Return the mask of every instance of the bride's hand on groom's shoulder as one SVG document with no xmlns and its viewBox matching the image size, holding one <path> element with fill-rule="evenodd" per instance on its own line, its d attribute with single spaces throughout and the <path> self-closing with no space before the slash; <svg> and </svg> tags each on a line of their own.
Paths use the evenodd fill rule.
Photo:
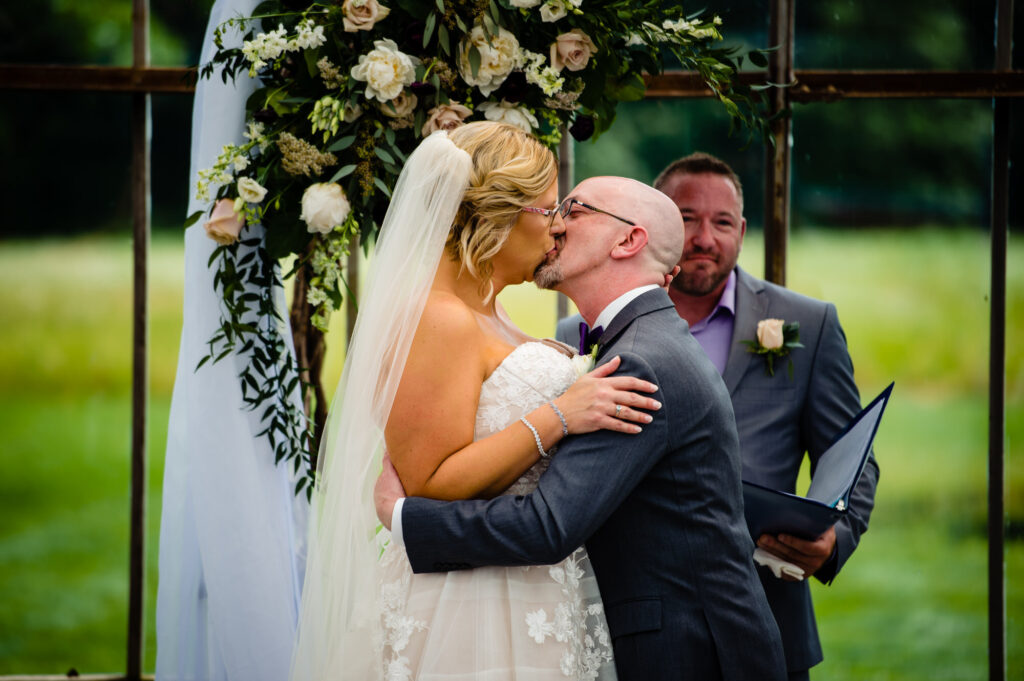
<svg viewBox="0 0 1024 681">
<path fill-rule="evenodd" d="M 617 356 L 608 362 L 587 373 L 578 380 L 562 395 L 554 401 L 564 416 L 569 434 L 579 434 L 604 429 L 627 433 L 640 433 L 642 424 L 651 423 L 652 417 L 646 412 L 661 409 L 661 403 L 645 394 L 657 392 L 657 386 L 647 381 L 627 375 L 614 375 L 622 360 Z"/>
</svg>

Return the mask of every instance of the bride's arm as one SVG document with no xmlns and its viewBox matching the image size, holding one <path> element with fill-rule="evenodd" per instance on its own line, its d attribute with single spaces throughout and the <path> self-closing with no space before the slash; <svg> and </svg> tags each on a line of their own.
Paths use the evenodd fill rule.
<svg viewBox="0 0 1024 681">
<path fill-rule="evenodd" d="M 533 434 L 520 420 L 481 441 L 473 441 L 479 393 L 489 366 L 486 341 L 470 311 L 460 304 L 434 298 L 424 309 L 394 401 L 386 430 L 386 439 L 391 458 L 408 494 L 445 500 L 495 496 L 508 487 L 540 458 Z M 650 418 L 636 409 L 656 409 L 654 401 L 629 390 L 655 390 L 648 382 L 628 377 L 600 378 L 614 370 L 618 362 L 610 362 L 593 375 L 577 381 L 569 391 L 554 400 L 566 418 L 571 434 L 606 428 L 626 432 L 639 432 L 637 425 L 613 416 L 615 403 L 629 406 L 619 415 L 645 422 Z M 563 438 L 562 423 L 550 405 L 542 405 L 525 417 L 536 429 L 546 451 Z"/>
</svg>

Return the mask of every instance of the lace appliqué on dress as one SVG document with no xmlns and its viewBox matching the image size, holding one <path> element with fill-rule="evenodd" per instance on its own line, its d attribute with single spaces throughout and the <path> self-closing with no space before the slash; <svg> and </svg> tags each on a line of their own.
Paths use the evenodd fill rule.
<svg viewBox="0 0 1024 681">
<path fill-rule="evenodd" d="M 600 602 L 586 603 L 582 595 L 580 580 L 586 575 L 580 564 L 585 558 L 585 551 L 581 548 L 557 565 L 539 569 L 546 569 L 553 580 L 561 585 L 566 600 L 556 605 L 553 618 L 549 620 L 545 608 L 527 613 L 525 620 L 529 635 L 537 644 L 543 644 L 549 637 L 568 646 L 561 659 L 561 673 L 567 677 L 590 680 L 598 678 L 601 665 L 612 662 L 613 656 L 610 636 L 603 615 L 603 606 Z"/>
<path fill-rule="evenodd" d="M 408 681 L 413 678 L 409 660 L 403 653 L 409 644 L 410 638 L 416 631 L 427 631 L 428 624 L 403 613 L 411 581 L 411 573 L 403 572 L 400 580 L 382 583 L 379 592 L 379 608 L 382 623 L 384 675 L 385 681 Z M 382 557 L 382 563 L 392 563 L 401 555 L 401 551 L 390 547 L 390 532 L 381 544 L 384 546 Z"/>
</svg>

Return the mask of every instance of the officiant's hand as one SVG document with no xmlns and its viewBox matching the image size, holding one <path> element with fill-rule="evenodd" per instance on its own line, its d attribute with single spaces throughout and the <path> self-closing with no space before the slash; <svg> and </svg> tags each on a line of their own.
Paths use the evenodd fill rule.
<svg viewBox="0 0 1024 681">
<path fill-rule="evenodd" d="M 374 499 L 377 516 L 380 522 L 390 531 L 391 524 L 394 507 L 397 500 L 406 496 L 405 491 L 397 472 L 390 459 L 389 454 L 385 450 L 383 458 L 383 469 L 375 484 L 374 491 Z"/>
<path fill-rule="evenodd" d="M 681 270 L 681 266 L 676 265 L 670 273 L 665 275 L 663 287 L 667 292 L 670 288 L 671 283 Z"/>
<path fill-rule="evenodd" d="M 815 574 L 832 556 L 835 550 L 836 538 L 834 527 L 831 527 L 817 539 L 811 541 L 784 534 L 775 537 L 765 534 L 758 539 L 757 546 L 777 556 L 802 568 L 807 576 Z M 799 581 L 785 574 L 782 578 L 788 581 Z"/>
</svg>

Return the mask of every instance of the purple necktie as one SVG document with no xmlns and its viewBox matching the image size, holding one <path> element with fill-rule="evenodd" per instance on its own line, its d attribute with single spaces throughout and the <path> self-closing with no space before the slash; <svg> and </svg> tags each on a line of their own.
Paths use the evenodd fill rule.
<svg viewBox="0 0 1024 681">
<path fill-rule="evenodd" d="M 602 326 L 597 326 L 591 330 L 586 323 L 581 321 L 579 326 L 580 336 L 579 353 L 582 355 L 589 354 L 591 346 L 597 345 L 604 330 Z"/>
</svg>

